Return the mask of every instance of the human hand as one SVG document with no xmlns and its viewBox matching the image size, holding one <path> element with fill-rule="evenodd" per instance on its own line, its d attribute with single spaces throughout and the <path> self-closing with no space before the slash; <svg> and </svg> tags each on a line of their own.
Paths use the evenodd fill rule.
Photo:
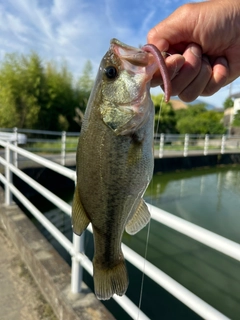
<svg viewBox="0 0 240 320">
<path fill-rule="evenodd" d="M 180 7 L 166 19 L 149 31 L 148 36 L 148 42 L 154 44 L 162 51 L 166 51 L 171 54 L 172 60 L 166 64 L 170 71 L 172 82 L 172 95 L 177 95 L 184 101 L 189 102 L 194 100 L 200 95 L 206 96 L 214 94 L 221 88 L 240 76 L 240 4 L 239 0 L 213 0 L 207 2 L 187 4 Z M 171 72 L 174 68 L 174 56 L 181 53 L 185 61 L 176 76 Z M 152 84 L 154 86 L 161 83 L 161 78 L 159 74 L 155 74 Z M 165 60 L 168 61 L 170 57 Z"/>
</svg>

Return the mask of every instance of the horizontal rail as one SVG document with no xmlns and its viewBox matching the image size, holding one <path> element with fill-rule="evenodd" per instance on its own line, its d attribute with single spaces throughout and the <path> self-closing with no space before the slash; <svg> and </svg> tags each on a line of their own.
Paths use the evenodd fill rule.
<svg viewBox="0 0 240 320">
<path fill-rule="evenodd" d="M 76 175 L 75 171 L 72 170 L 64 167 L 63 166 L 53 162 L 49 160 L 39 156 L 32 153 L 7 142 L 1 141 L 0 140 L 0 145 L 4 147 L 10 146 L 9 147 L 9 149 L 23 156 L 48 168 L 65 176 L 74 181 L 76 180 Z"/>
<path fill-rule="evenodd" d="M 51 234 L 72 256 L 74 254 L 73 250 L 73 246 L 70 240 L 67 239 L 46 217 L 28 200 L 13 184 L 9 184 L 9 187 L 11 191 L 22 204 L 31 212 L 34 216 Z M 6 185 L 7 181 L 5 177 L 1 174 L 0 175 L 0 181 L 2 181 Z"/>
<path fill-rule="evenodd" d="M 161 134 L 154 134 L 154 157 L 157 158 L 182 156 L 205 155 L 203 156 L 217 154 L 240 153 L 240 137 L 236 135 L 225 135 L 180 134 L 161 133 Z M 14 128 L 10 129 L 0 129 L 4 133 L 11 134 L 15 145 L 18 143 L 25 144 L 24 149 L 37 153 L 43 152 L 55 155 L 59 153 L 61 158 L 52 158 L 56 162 L 61 161 L 61 165 L 65 165 L 68 160 L 65 155 L 72 150 L 67 147 L 69 143 L 74 145 L 73 151 L 76 152 L 77 146 L 77 139 L 80 132 L 50 131 Z M 26 137 L 25 142 L 19 139 L 21 135 Z M 15 156 L 15 164 L 19 160 Z M 75 137 L 74 142 L 69 137 Z M 47 144 L 52 145 L 52 148 L 48 146 Z M 33 138 L 35 134 L 37 138 Z M 49 135 L 52 138 L 49 140 Z M 35 147 L 34 144 L 38 144 Z M 46 155 L 43 157 L 47 158 Z"/>
<path fill-rule="evenodd" d="M 13 165 L 12 164 L 8 164 L 9 169 L 25 182 L 33 188 L 43 196 L 50 201 L 57 207 L 68 215 L 70 216 L 71 214 L 71 206 L 53 193 L 49 190 L 44 187 L 36 181 L 20 170 Z M 7 165 L 7 161 L 0 157 L 0 161 L 3 165 Z"/>
<path fill-rule="evenodd" d="M 183 234 L 184 234 L 193 239 L 200 242 L 237 260 L 240 261 L 240 245 L 226 238 L 216 234 L 208 230 L 185 220 L 152 205 L 148 204 L 152 219 L 169 227 Z"/>
</svg>

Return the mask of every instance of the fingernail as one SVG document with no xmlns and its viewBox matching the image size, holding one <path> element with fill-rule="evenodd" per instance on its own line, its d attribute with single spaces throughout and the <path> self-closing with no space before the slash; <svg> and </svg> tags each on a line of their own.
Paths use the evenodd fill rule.
<svg viewBox="0 0 240 320">
<path fill-rule="evenodd" d="M 216 66 L 216 64 L 220 64 L 226 67 L 228 67 L 228 62 L 226 58 L 224 57 L 220 57 L 216 59 L 214 63 Z"/>
<path fill-rule="evenodd" d="M 200 46 L 193 44 L 192 44 L 189 46 L 191 51 L 196 57 L 201 58 L 202 55 L 202 51 Z"/>
<path fill-rule="evenodd" d="M 169 47 L 169 46 L 168 42 L 164 39 L 162 39 L 158 40 L 158 41 L 154 43 L 153 41 L 152 44 L 155 44 L 160 51 L 167 51 Z"/>
</svg>

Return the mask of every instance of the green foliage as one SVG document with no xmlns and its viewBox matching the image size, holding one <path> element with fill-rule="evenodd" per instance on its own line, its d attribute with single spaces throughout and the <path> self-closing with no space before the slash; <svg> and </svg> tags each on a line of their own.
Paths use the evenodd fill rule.
<svg viewBox="0 0 240 320">
<path fill-rule="evenodd" d="M 182 109 L 175 111 L 172 107 L 171 103 L 165 103 L 162 94 L 157 96 L 152 96 L 152 99 L 155 106 L 155 133 L 179 133 L 183 134 L 187 133 L 192 134 L 223 134 L 226 130 L 221 122 L 223 114 L 218 112 L 212 111 L 208 111 L 204 103 L 197 104 L 190 106 L 186 109 Z M 161 105 L 161 113 L 159 111 Z"/>
<path fill-rule="evenodd" d="M 172 107 L 171 103 L 166 103 L 162 94 L 159 94 L 161 95 L 151 97 L 155 107 L 155 125 L 154 132 L 157 133 L 175 133 L 176 131 L 176 119 L 175 112 Z"/>
<path fill-rule="evenodd" d="M 92 78 L 92 65 L 90 60 L 88 60 L 85 65 L 81 76 L 78 81 L 78 85 L 81 89 L 81 90 L 85 92 L 89 92 L 89 94 L 92 88 L 94 82 Z"/>
<path fill-rule="evenodd" d="M 17 54 L 8 54 L 0 65 L 0 127 L 13 127 L 38 129 L 53 130 L 67 130 L 74 131 L 79 130 L 83 113 L 86 107 L 90 92 L 93 85 L 92 74 L 92 66 L 90 61 L 87 61 L 82 74 L 75 86 L 73 77 L 64 63 L 59 69 L 54 63 L 43 64 L 39 56 L 34 52 L 26 56 L 21 56 Z M 163 95 L 151 96 L 155 107 L 155 133 L 202 133 L 223 134 L 225 130 L 221 122 L 222 114 L 212 111 L 207 111 L 204 104 L 195 105 L 175 112 L 170 103 L 165 103 Z M 240 123 L 239 114 L 234 119 L 236 126 Z"/>
<path fill-rule="evenodd" d="M 229 108 L 233 107 L 234 103 L 233 99 L 229 98 L 227 98 L 224 102 L 224 108 L 225 110 Z"/>
<path fill-rule="evenodd" d="M 43 64 L 39 56 L 35 53 L 32 53 L 27 56 L 21 56 L 17 54 L 7 54 L 0 66 L 0 127 L 13 127 L 52 130 L 80 130 L 74 119 L 75 113 L 75 108 L 79 107 L 84 111 L 90 93 L 91 73 L 91 63 L 87 62 L 84 71 L 84 77 L 88 80 L 84 83 L 83 78 L 76 87 L 71 74 L 68 70 L 66 65 L 62 65 L 60 70 L 52 63 Z"/>
<path fill-rule="evenodd" d="M 93 87 L 94 81 L 92 77 L 92 65 L 90 61 L 88 60 L 84 66 L 82 74 L 79 79 L 77 85 L 80 89 L 81 97 L 78 107 L 81 109 L 79 110 L 85 110 L 87 105 L 88 99 L 90 95 L 92 87 Z M 77 113 L 76 111 L 75 115 L 76 117 L 76 113 Z"/>
<path fill-rule="evenodd" d="M 179 132 L 179 133 L 183 134 L 187 133 L 192 134 L 222 134 L 226 132 L 226 130 L 221 122 L 223 115 L 224 114 L 220 113 L 210 110 L 212 111 L 206 111 L 200 112 L 194 115 L 194 112 L 190 111 L 189 113 L 190 114 L 180 118 L 177 123 L 177 128 Z M 190 109 L 192 108 L 194 107 L 190 107 Z"/>
<path fill-rule="evenodd" d="M 207 111 L 207 110 L 204 103 L 199 103 L 201 104 L 192 105 L 188 105 L 190 106 L 186 109 L 180 109 L 176 111 L 176 117 L 177 121 L 178 121 L 183 118 L 189 117 L 193 117 L 197 116 L 202 113 Z"/>
<path fill-rule="evenodd" d="M 240 127 L 240 111 L 237 111 L 237 113 L 234 117 L 233 123 L 232 126 L 235 127 Z"/>
<path fill-rule="evenodd" d="M 12 54 L 7 55 L 0 69 L 0 81 L 1 85 L 0 90 L 0 127 L 7 127 L 16 126 L 21 127 L 29 127 L 32 122 L 36 122 L 40 108 L 38 101 L 41 94 L 41 90 L 43 85 L 43 79 L 41 62 L 38 56 L 33 53 L 28 59 Z"/>
</svg>

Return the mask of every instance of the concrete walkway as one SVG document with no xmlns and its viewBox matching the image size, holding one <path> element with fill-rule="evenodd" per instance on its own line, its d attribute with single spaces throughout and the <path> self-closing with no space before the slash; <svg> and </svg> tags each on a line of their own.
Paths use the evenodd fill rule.
<svg viewBox="0 0 240 320">
<path fill-rule="evenodd" d="M 93 320 L 113 320 L 115 319 L 100 301 L 97 300 L 93 292 L 82 281 L 82 288 L 81 292 L 75 294 L 71 292 L 71 268 L 67 263 L 37 229 L 33 224 L 17 205 L 7 206 L 4 205 L 4 193 L 0 186 L 0 320 Z"/>
<path fill-rule="evenodd" d="M 8 237 L 3 225 L 0 223 L 0 320 L 57 320 L 51 308 L 42 295 L 32 277 L 22 261 L 18 252 Z"/>
</svg>

